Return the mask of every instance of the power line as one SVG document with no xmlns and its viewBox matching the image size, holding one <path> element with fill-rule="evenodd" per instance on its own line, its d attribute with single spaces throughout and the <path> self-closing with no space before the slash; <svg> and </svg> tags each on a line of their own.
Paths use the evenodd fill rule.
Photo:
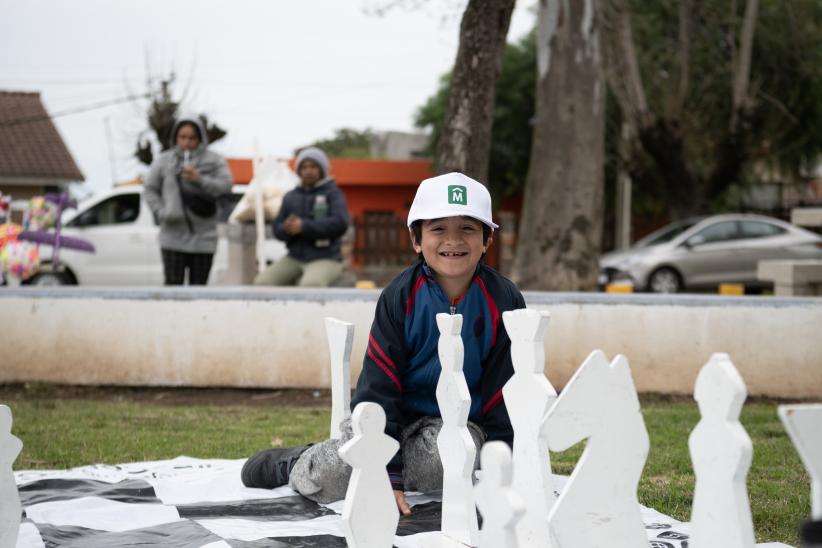
<svg viewBox="0 0 822 548">
<path fill-rule="evenodd" d="M 68 115 L 91 111 L 106 107 L 152 97 L 150 93 L 144 93 L 142 94 L 135 94 L 124 97 L 102 101 L 96 103 L 55 112 L 51 114 L 32 116 L 19 118 L 0 122 L 0 127 L 8 127 L 41 121 L 49 120 Z"/>
</svg>

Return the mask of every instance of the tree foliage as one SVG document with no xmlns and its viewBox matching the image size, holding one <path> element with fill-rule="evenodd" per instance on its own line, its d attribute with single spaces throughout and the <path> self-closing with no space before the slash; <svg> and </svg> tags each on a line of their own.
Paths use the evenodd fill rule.
<svg viewBox="0 0 822 548">
<path fill-rule="evenodd" d="M 147 114 L 147 119 L 150 129 L 154 134 L 160 146 L 160 151 L 171 149 L 171 133 L 175 122 L 180 111 L 182 100 L 175 100 L 171 93 L 171 80 L 163 80 L 158 88 L 150 91 L 151 95 L 151 102 Z M 141 163 L 149 166 L 152 162 L 154 157 L 152 140 L 141 135 L 136 145 L 135 155 Z M 208 142 L 212 143 L 224 137 L 228 133 L 216 124 L 211 122 L 205 114 L 199 114 L 198 117 L 206 131 Z"/>
<path fill-rule="evenodd" d="M 330 138 L 318 140 L 307 146 L 314 146 L 323 150 L 328 156 L 344 158 L 366 158 L 370 157 L 370 149 L 374 134 L 371 129 L 359 130 L 348 128 L 342 128 L 335 130 L 334 136 Z M 302 147 L 294 152 L 298 154 Z"/>
<path fill-rule="evenodd" d="M 738 170 L 725 171 L 704 205 L 689 204 L 690 196 L 680 196 L 670 168 L 656 160 L 646 147 L 662 144 L 657 154 L 672 151 L 667 136 L 649 132 L 645 143 L 635 143 L 627 166 L 634 180 L 634 212 L 672 216 L 677 205 L 685 205 L 692 211 L 704 212 L 724 209 L 724 195 L 729 189 L 765 179 L 789 179 L 808 175 L 822 154 L 822 2 L 811 0 L 761 0 L 752 50 L 750 80 L 750 111 L 746 116 L 743 136 L 736 151 L 727 140 L 732 114 L 732 62 L 746 2 L 722 0 L 680 0 L 676 2 L 650 2 L 630 0 L 629 7 L 638 64 L 650 112 L 668 125 L 674 136 L 680 136 L 686 164 L 696 177 L 707 180 L 724 156 L 725 160 L 739 159 Z M 495 99 L 489 178 L 495 196 L 522 192 L 527 170 L 533 129 L 536 62 L 534 33 L 507 47 Z M 415 122 L 420 127 L 429 128 L 432 138 L 431 152 L 436 150 L 449 84 L 449 75 L 444 75 L 436 92 L 417 112 Z M 624 113 L 611 94 L 606 110 L 606 184 L 613 184 Z M 688 76 L 681 92 L 678 62 L 680 54 L 680 10 L 684 3 L 688 9 Z"/>
<path fill-rule="evenodd" d="M 822 30 L 822 4 L 814 0 L 750 0 L 735 2 L 724 0 L 681 0 L 677 3 L 610 0 L 611 5 L 621 5 L 627 16 L 613 15 L 609 44 L 609 85 L 616 93 L 621 116 L 633 130 L 625 161 L 635 183 L 635 192 L 656 201 L 674 218 L 723 208 L 723 197 L 730 188 L 765 179 L 789 179 L 806 172 L 817 161 L 822 150 L 822 50 L 819 37 Z M 631 53 L 627 40 L 632 40 L 638 72 L 634 78 L 630 66 Z"/>
</svg>

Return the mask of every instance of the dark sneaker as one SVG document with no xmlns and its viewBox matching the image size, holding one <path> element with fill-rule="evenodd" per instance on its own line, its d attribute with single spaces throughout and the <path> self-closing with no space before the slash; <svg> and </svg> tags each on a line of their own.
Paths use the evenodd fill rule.
<svg viewBox="0 0 822 548">
<path fill-rule="evenodd" d="M 241 476 L 242 482 L 246 487 L 267 488 L 275 488 L 287 484 L 292 469 L 297 460 L 310 445 L 290 448 L 274 448 L 261 451 L 247 460 L 242 469 Z"/>
</svg>

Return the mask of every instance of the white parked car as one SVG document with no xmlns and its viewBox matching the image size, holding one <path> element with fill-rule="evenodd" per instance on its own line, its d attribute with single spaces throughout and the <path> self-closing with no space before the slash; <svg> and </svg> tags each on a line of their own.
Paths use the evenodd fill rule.
<svg viewBox="0 0 822 548">
<path fill-rule="evenodd" d="M 162 260 L 158 240 L 159 227 L 155 225 L 151 211 L 141 197 L 142 185 L 131 185 L 111 189 L 96 195 L 81 203 L 77 209 L 64 212 L 62 233 L 87 240 L 93 244 L 96 250 L 94 254 L 62 248 L 59 252 L 59 261 L 64 268 L 57 273 L 45 268 L 29 280 L 30 285 L 64 285 L 68 284 L 122 286 L 162 285 L 164 281 Z M 220 238 L 209 279 L 209 285 L 220 285 L 225 278 L 228 267 L 228 243 L 225 238 Z M 273 239 L 266 239 L 266 261 L 275 261 L 286 254 L 284 243 Z M 236 203 L 245 191 L 245 185 L 235 185 L 232 195 L 237 199 L 227 201 L 228 211 Z M 41 262 L 47 265 L 51 262 L 51 246 L 40 245 Z"/>
</svg>

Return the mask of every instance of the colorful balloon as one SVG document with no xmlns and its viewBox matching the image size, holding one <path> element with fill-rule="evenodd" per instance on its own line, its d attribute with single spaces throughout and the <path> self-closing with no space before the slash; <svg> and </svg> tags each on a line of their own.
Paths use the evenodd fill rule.
<svg viewBox="0 0 822 548">
<path fill-rule="evenodd" d="M 22 227 L 20 225 L 13 223 L 4 223 L 0 225 L 0 251 L 4 248 L 7 243 L 17 241 L 17 235 L 22 231 Z"/>
<path fill-rule="evenodd" d="M 56 221 L 56 207 L 41 196 L 32 197 L 29 203 L 27 212 L 28 230 L 45 230 L 55 225 Z"/>
<path fill-rule="evenodd" d="M 7 276 L 22 280 L 29 278 L 39 270 L 40 262 L 39 251 L 37 245 L 22 241 L 14 241 L 6 244 L 0 253 L 0 260 Z"/>
</svg>

